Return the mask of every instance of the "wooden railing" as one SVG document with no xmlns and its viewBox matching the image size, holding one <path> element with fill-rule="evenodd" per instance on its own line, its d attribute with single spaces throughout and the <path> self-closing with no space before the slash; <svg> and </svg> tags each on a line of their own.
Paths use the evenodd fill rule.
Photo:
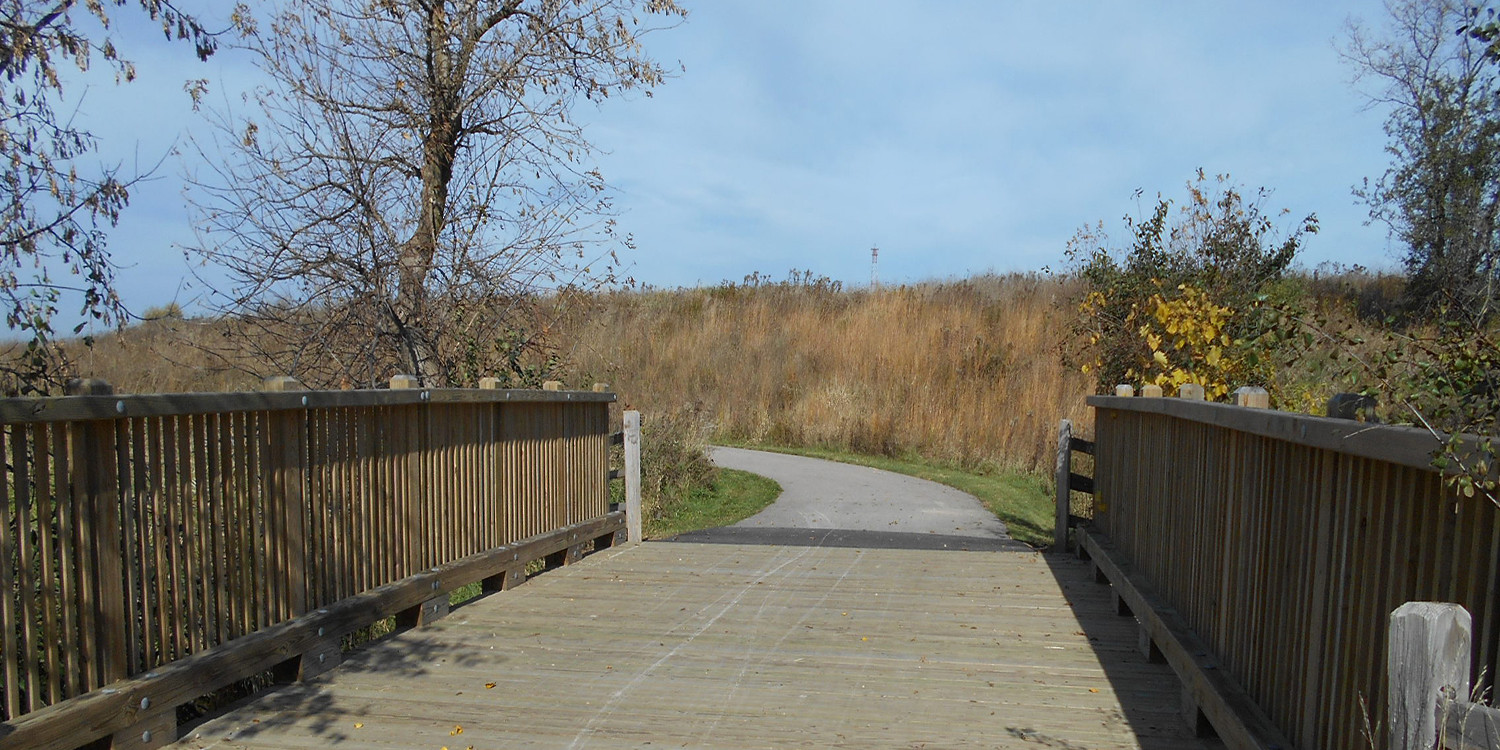
<svg viewBox="0 0 1500 750">
<path fill-rule="evenodd" d="M 1368 747 L 1367 734 L 1377 736 L 1388 692 L 1385 665 L 1388 614 L 1407 600 L 1438 600 L 1459 603 L 1474 613 L 1473 669 L 1488 681 L 1500 666 L 1500 511 L 1484 497 L 1466 498 L 1448 489 L 1429 461 L 1438 441 L 1422 430 L 1300 415 L 1176 398 L 1090 397 L 1095 413 L 1095 469 L 1092 520 L 1079 529 L 1079 542 L 1126 598 L 1155 644 L 1184 678 L 1188 714 L 1206 717 L 1231 746 L 1323 748 Z"/>
<path fill-rule="evenodd" d="M 97 395 L 0 401 L 0 632 L 0 747 L 78 747 L 106 735 L 133 746 L 152 746 L 175 739 L 175 705 L 269 669 L 279 676 L 308 676 L 339 662 L 341 636 L 392 614 L 411 625 L 446 614 L 449 591 L 478 581 L 491 591 L 525 580 L 525 565 L 540 558 L 555 566 L 623 536 L 624 513 L 609 512 L 608 407 L 615 395 L 607 392 L 397 389 L 369 391 L 300 391 L 140 396 Z M 296 381 L 267 381 L 285 390 Z"/>
</svg>

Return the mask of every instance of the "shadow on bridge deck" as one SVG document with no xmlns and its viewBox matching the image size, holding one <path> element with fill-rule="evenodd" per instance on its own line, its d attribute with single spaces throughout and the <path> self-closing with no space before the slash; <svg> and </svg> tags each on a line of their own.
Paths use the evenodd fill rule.
<svg viewBox="0 0 1500 750">
<path fill-rule="evenodd" d="M 1177 715 L 1180 687 L 1166 665 L 1148 663 L 1137 651 L 1133 619 L 1115 616 L 1107 587 L 1094 584 L 1086 562 L 1022 551 L 947 551 L 840 547 L 830 535 L 815 544 L 654 543 L 608 550 L 514 589 L 477 600 L 430 627 L 404 633 L 349 655 L 343 666 L 320 679 L 268 694 L 187 733 L 182 746 L 252 748 L 357 747 L 361 748 L 670 747 L 913 747 L 1199 748 Z"/>
</svg>

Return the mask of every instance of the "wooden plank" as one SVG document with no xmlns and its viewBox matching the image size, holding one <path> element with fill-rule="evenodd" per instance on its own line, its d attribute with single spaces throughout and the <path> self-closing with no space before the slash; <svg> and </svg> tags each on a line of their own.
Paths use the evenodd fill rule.
<svg viewBox="0 0 1500 750">
<path fill-rule="evenodd" d="M 1091 559 L 1105 574 L 1114 588 L 1126 601 L 1183 683 L 1218 734 L 1228 746 L 1239 748 L 1289 748 L 1294 747 L 1241 687 L 1214 663 L 1205 644 L 1182 623 L 1177 613 L 1157 598 L 1146 581 L 1121 559 L 1110 544 L 1086 528 L 1079 539 L 1087 547 Z"/>
<path fill-rule="evenodd" d="M 97 559 L 96 577 L 93 582 L 99 588 L 95 601 L 99 643 L 99 658 L 98 682 L 89 686 L 94 687 L 124 678 L 128 673 L 128 649 L 125 639 L 128 632 L 125 589 L 123 548 L 117 463 L 116 421 L 92 421 L 85 425 L 89 508 L 93 518 L 93 549 Z M 92 636 L 85 630 L 85 638 Z"/>
<path fill-rule="evenodd" d="M 0 671 L 4 684 L 1 720 L 12 718 L 21 713 L 21 683 L 16 622 L 17 612 L 14 578 L 19 565 L 13 551 L 16 545 L 11 533 L 12 524 L 24 534 L 25 527 L 17 516 L 12 491 L 11 472 L 0 458 Z M 8 456 L 9 443 L 15 439 L 10 430 L 0 425 L 0 457 Z"/>
<path fill-rule="evenodd" d="M 41 692 L 39 661 L 39 636 L 37 632 L 37 620 L 42 610 L 37 600 L 37 574 L 33 563 L 35 546 L 31 537 L 37 526 L 32 499 L 35 480 L 29 431 L 16 426 L 12 432 L 11 461 L 15 475 L 14 490 L 18 530 L 17 539 L 18 560 L 17 577 L 22 651 L 18 660 L 26 683 L 26 698 L 21 707 L 21 711 L 32 711 L 44 705 L 39 699 Z"/>
<path fill-rule="evenodd" d="M 429 403 L 477 404 L 488 403 L 608 403 L 616 400 L 615 394 L 585 391 L 482 390 L 468 389 L 380 390 L 204 393 L 92 396 L 71 396 L 52 398 L 0 398 L 0 423 L 15 424 L 113 419 L 125 417 L 173 416 L 228 412 L 267 412 L 348 407 L 402 406 Z"/>
<path fill-rule="evenodd" d="M 1174 418 L 1213 425 L 1292 443 L 1430 471 L 1433 452 L 1442 445 L 1434 435 L 1422 429 L 1404 426 L 1371 424 L 1285 412 L 1237 407 L 1232 405 L 1173 399 L 1124 398 L 1107 396 L 1089 396 L 1087 402 L 1102 413 L 1109 410 L 1168 415 Z M 1465 448 L 1476 449 L 1478 439 L 1470 436 L 1463 440 Z"/>
<path fill-rule="evenodd" d="M 1440 729 L 1440 747 L 1455 750 L 1492 750 L 1500 746 L 1500 710 L 1488 706 L 1461 701 L 1440 701 L 1438 711 L 1442 721 Z"/>
<path fill-rule="evenodd" d="M 713 748 L 774 747 L 1104 747 L 1205 748 L 1173 723 L 1179 693 L 1169 666 L 1143 663 L 1133 652 L 1134 625 L 1107 613 L 1107 593 L 1087 584 L 1088 568 L 1074 560 L 1043 560 L 1032 554 L 961 553 L 938 555 L 910 551 L 644 544 L 622 548 L 464 608 L 428 630 L 412 631 L 349 656 L 350 667 L 205 725 L 188 738 L 189 744 L 231 744 L 252 748 L 307 748 L 339 742 L 371 747 L 678 746 Z M 419 666 L 407 660 L 410 652 L 438 653 L 476 639 L 494 645 L 460 664 Z M 397 685 L 377 664 L 408 674 Z M 316 700 L 327 709 L 314 717 L 302 707 Z"/>
<path fill-rule="evenodd" d="M 58 648 L 65 635 L 59 625 L 59 589 L 67 585 L 61 578 L 58 568 L 58 539 L 71 526 L 58 517 L 70 514 L 73 505 L 65 499 L 67 485 L 65 477 L 56 477 L 50 461 L 53 442 L 45 425 L 33 425 L 32 438 L 35 451 L 33 471 L 38 486 L 35 502 L 39 557 L 39 576 L 42 612 L 42 642 L 46 648 L 43 663 L 48 674 L 45 697 L 47 703 L 55 703 L 63 697 L 61 682 L 65 670 Z M 59 454 L 56 464 L 59 471 L 66 471 L 66 465 Z M 67 674 L 70 685 L 78 680 L 78 671 Z M 74 640 L 66 644 L 71 656 Z"/>
</svg>

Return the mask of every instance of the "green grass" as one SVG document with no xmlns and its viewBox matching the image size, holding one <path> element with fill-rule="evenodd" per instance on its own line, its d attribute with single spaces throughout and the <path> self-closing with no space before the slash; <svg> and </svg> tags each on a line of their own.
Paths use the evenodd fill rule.
<svg viewBox="0 0 1500 750">
<path fill-rule="evenodd" d="M 757 444 L 737 444 L 736 447 L 777 452 L 836 461 L 886 470 L 940 483 L 975 496 L 1007 526 L 1012 538 L 1037 548 L 1049 547 L 1053 540 L 1054 508 L 1050 478 L 1022 473 L 980 474 L 915 458 L 898 459 L 858 454 L 823 448 L 795 448 Z"/>
<path fill-rule="evenodd" d="M 747 472 L 718 468 L 710 487 L 693 491 L 666 510 L 661 518 L 645 518 L 643 532 L 647 539 L 660 539 L 695 530 L 725 526 L 752 516 L 772 503 L 781 492 L 781 487 L 773 480 Z"/>
</svg>

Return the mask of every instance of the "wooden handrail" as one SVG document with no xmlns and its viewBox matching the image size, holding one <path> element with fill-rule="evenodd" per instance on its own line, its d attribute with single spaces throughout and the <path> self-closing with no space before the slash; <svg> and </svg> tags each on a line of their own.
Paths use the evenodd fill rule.
<svg viewBox="0 0 1500 750">
<path fill-rule="evenodd" d="M 0 748 L 31 747 L 29 731 L 61 732 L 57 747 L 76 747 L 115 731 L 144 731 L 159 739 L 173 733 L 175 700 L 211 681 L 241 679 L 265 667 L 265 658 L 206 657 L 234 644 L 265 642 L 265 634 L 331 607 L 424 575 L 519 543 L 610 519 L 595 538 L 538 553 L 559 564 L 599 544 L 613 543 L 626 518 L 608 509 L 608 404 L 617 398 L 608 392 L 396 388 L 376 391 L 305 391 L 282 379 L 273 392 L 142 396 L 103 395 L 0 400 L 0 625 L 4 630 L 0 667 Z M 199 663 L 218 664 L 214 676 L 188 679 L 122 719 L 83 722 L 73 729 L 34 730 L 67 705 L 105 701 L 119 681 Z M 444 612 L 450 575 L 407 620 L 421 622 Z M 278 641 L 282 661 L 298 655 Z M 331 653 L 326 642 L 316 646 L 326 663 Z"/>
</svg>

